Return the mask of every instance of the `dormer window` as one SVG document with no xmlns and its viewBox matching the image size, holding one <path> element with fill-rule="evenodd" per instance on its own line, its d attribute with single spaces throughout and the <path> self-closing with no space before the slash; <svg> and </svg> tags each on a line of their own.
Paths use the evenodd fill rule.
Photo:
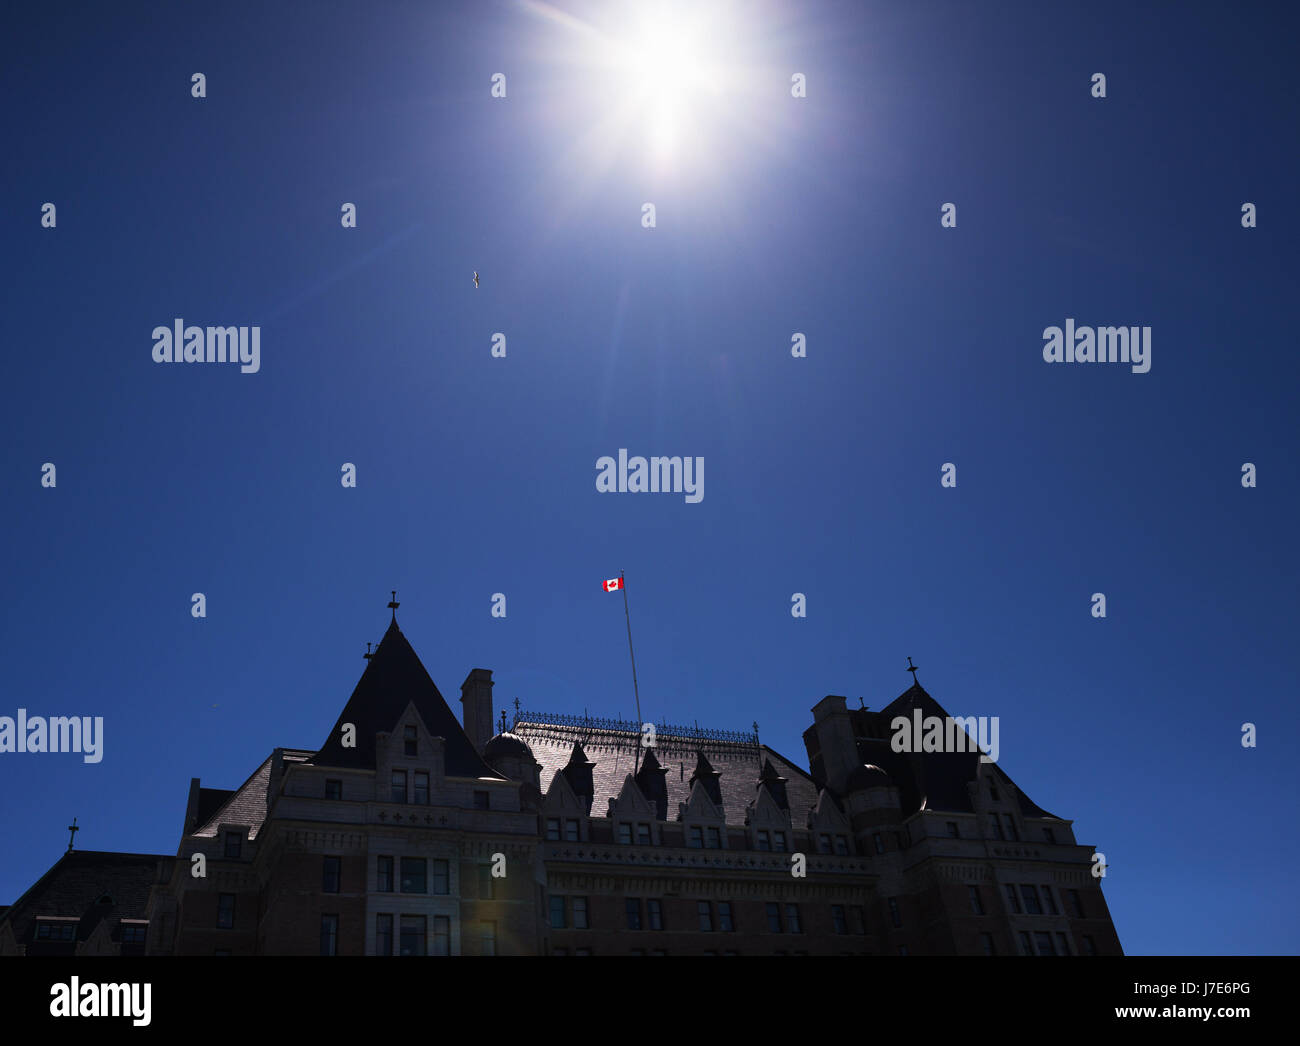
<svg viewBox="0 0 1300 1046">
<path fill-rule="evenodd" d="M 636 828 L 638 845 L 651 845 L 651 832 L 649 823 L 637 823 Z"/>
<path fill-rule="evenodd" d="M 341 800 L 342 796 L 342 781 L 339 779 L 327 779 L 325 782 L 325 798 L 328 800 Z"/>
<path fill-rule="evenodd" d="M 565 819 L 564 824 L 564 837 L 565 841 L 575 842 L 580 841 L 580 829 L 578 819 Z"/>
<path fill-rule="evenodd" d="M 407 773 L 405 769 L 392 771 L 391 788 L 391 801 L 397 803 L 405 803 L 407 800 Z"/>
<path fill-rule="evenodd" d="M 414 787 L 413 802 L 417 804 L 427 805 L 429 801 L 429 773 L 426 771 L 414 771 Z"/>
<path fill-rule="evenodd" d="M 224 856 L 228 859 L 236 859 L 240 858 L 242 839 L 241 832 L 227 831 L 224 837 Z"/>
<path fill-rule="evenodd" d="M 829 854 L 832 850 L 830 833 L 820 833 L 818 836 L 818 853 Z"/>
<path fill-rule="evenodd" d="M 835 854 L 843 856 L 848 855 L 849 852 L 847 838 L 846 836 L 837 834 L 834 838 L 834 844 Z"/>
<path fill-rule="evenodd" d="M 759 830 L 757 833 L 757 849 L 760 851 L 770 851 L 772 848 L 770 834 L 768 830 Z"/>
<path fill-rule="evenodd" d="M 546 839 L 549 841 L 560 841 L 560 818 L 546 818 Z"/>
<path fill-rule="evenodd" d="M 779 852 L 787 852 L 786 834 L 782 831 L 777 831 L 773 833 L 773 848 Z"/>
<path fill-rule="evenodd" d="M 715 827 L 707 827 L 707 847 L 713 849 L 721 848 L 721 838 L 719 828 Z"/>
<path fill-rule="evenodd" d="M 416 726 L 409 725 L 404 728 L 404 754 L 408 757 L 414 757 L 418 755 L 418 731 Z"/>
<path fill-rule="evenodd" d="M 688 837 L 688 848 L 703 848 L 703 830 L 701 826 L 690 826 Z"/>
</svg>

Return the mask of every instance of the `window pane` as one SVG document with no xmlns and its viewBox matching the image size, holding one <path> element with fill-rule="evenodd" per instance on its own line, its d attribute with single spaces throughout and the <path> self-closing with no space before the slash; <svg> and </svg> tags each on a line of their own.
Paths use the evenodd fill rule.
<svg viewBox="0 0 1300 1046">
<path fill-rule="evenodd" d="M 1031 915 L 1039 915 L 1043 914 L 1042 908 L 1039 899 L 1038 893 L 1034 885 L 1026 884 L 1021 884 L 1021 891 L 1024 902 L 1026 912 Z"/>
<path fill-rule="evenodd" d="M 572 897 L 573 927 L 579 929 L 584 929 L 588 928 L 587 908 L 587 897 Z"/>
<path fill-rule="evenodd" d="M 417 804 L 428 804 L 429 800 L 429 774 L 425 771 L 416 771 L 414 775 L 414 790 L 413 801 Z"/>
<path fill-rule="evenodd" d="M 1012 913 L 1017 914 L 1021 914 L 1021 906 L 1013 884 L 1004 884 L 1004 890 L 1008 905 Z"/>
<path fill-rule="evenodd" d="M 404 727 L 404 751 L 406 756 L 416 756 L 418 753 L 418 732 L 416 727 L 412 725 Z"/>
<path fill-rule="evenodd" d="M 847 838 L 842 835 L 835 835 L 835 853 L 838 855 L 848 855 L 848 849 Z"/>
<path fill-rule="evenodd" d="M 546 839 L 549 841 L 558 841 L 560 838 L 560 820 L 557 818 L 548 818 L 546 821 Z"/>
<path fill-rule="evenodd" d="M 731 902 L 718 902 L 719 929 L 724 932 L 732 932 L 734 928 L 732 917 Z"/>
<path fill-rule="evenodd" d="M 326 893 L 338 893 L 340 888 L 341 864 L 341 858 L 334 856 L 326 856 L 323 860 L 322 891 Z"/>
<path fill-rule="evenodd" d="M 333 956 L 337 954 L 337 942 L 338 916 L 331 914 L 321 916 L 320 955 L 325 956 Z"/>
<path fill-rule="evenodd" d="M 325 798 L 332 800 L 341 800 L 341 780 L 331 780 L 325 781 Z"/>
<path fill-rule="evenodd" d="M 401 893 L 427 893 L 426 868 L 426 858 L 410 858 L 402 857 L 401 862 Z"/>
<path fill-rule="evenodd" d="M 225 857 L 232 859 L 240 857 L 241 846 L 242 840 L 240 834 L 233 832 L 227 832 L 225 838 Z"/>
<path fill-rule="evenodd" d="M 802 933 L 798 907 L 796 904 L 785 904 L 787 931 L 793 933 Z"/>
<path fill-rule="evenodd" d="M 618 840 L 620 844 L 630 844 L 632 840 L 631 826 L 625 822 L 618 825 Z"/>
<path fill-rule="evenodd" d="M 692 826 L 689 828 L 688 847 L 693 848 L 703 848 L 703 834 L 701 826 Z"/>
<path fill-rule="evenodd" d="M 219 894 L 217 921 L 217 928 L 232 928 L 234 922 L 235 894 Z"/>
<path fill-rule="evenodd" d="M 562 896 L 552 896 L 550 899 L 550 924 L 552 928 L 559 929 L 565 929 L 565 898 Z"/>
<path fill-rule="evenodd" d="M 774 849 L 779 852 L 785 852 L 787 849 L 785 832 L 774 832 Z"/>
<path fill-rule="evenodd" d="M 486 791 L 475 791 L 473 794 L 475 808 L 481 810 L 485 810 L 489 809 L 489 793 Z"/>
<path fill-rule="evenodd" d="M 637 823 L 637 841 L 638 845 L 650 845 L 651 841 L 651 837 L 650 826 L 645 823 Z"/>
<path fill-rule="evenodd" d="M 703 932 L 711 932 L 713 928 L 711 909 L 710 903 L 706 901 L 701 901 L 697 903 L 697 910 L 699 930 Z"/>
<path fill-rule="evenodd" d="M 1054 916 L 1059 914 L 1056 902 L 1050 886 L 1044 885 L 1042 887 L 1043 898 L 1048 913 Z"/>
<path fill-rule="evenodd" d="M 831 853 L 831 839 L 829 834 L 819 834 L 818 839 L 818 852 L 823 853 Z"/>
<path fill-rule="evenodd" d="M 781 922 L 779 904 L 772 902 L 768 902 L 765 907 L 766 914 L 769 932 L 781 933 Z"/>
<path fill-rule="evenodd" d="M 1056 954 L 1053 946 L 1051 934 L 1047 932 L 1035 932 L 1035 940 L 1039 955 L 1047 956 L 1051 956 Z"/>
<path fill-rule="evenodd" d="M 564 824 L 565 836 L 565 841 L 580 841 L 579 822 L 575 819 L 566 819 Z"/>
<path fill-rule="evenodd" d="M 376 952 L 378 955 L 391 956 L 393 952 L 393 914 L 377 914 Z"/>
<path fill-rule="evenodd" d="M 439 895 L 449 895 L 449 861 L 441 859 L 433 859 L 433 893 Z"/>
<path fill-rule="evenodd" d="M 844 906 L 840 905 L 832 905 L 832 914 L 835 934 L 847 934 L 847 925 Z"/>
<path fill-rule="evenodd" d="M 392 802 L 405 803 L 407 791 L 407 775 L 405 770 L 394 770 L 392 774 L 391 793 L 390 798 Z"/>
<path fill-rule="evenodd" d="M 625 910 L 628 930 L 640 930 L 642 925 L 641 923 L 640 900 L 636 898 L 625 898 Z"/>
<path fill-rule="evenodd" d="M 448 916 L 435 916 L 433 930 L 433 949 L 432 954 L 436 956 L 450 956 L 450 921 Z"/>
<path fill-rule="evenodd" d="M 761 851 L 771 851 L 770 833 L 766 830 L 759 830 L 757 833 L 757 849 Z"/>
<path fill-rule="evenodd" d="M 381 892 L 391 892 L 393 888 L 393 871 L 394 867 L 393 856 L 378 856 L 377 890 Z"/>
<path fill-rule="evenodd" d="M 426 954 L 426 917 L 422 915 L 401 915 L 400 920 L 400 947 L 399 954 L 403 956 L 422 956 Z"/>
<path fill-rule="evenodd" d="M 716 827 L 709 827 L 707 830 L 707 844 L 709 848 L 721 848 L 720 835 L 720 830 Z"/>
<path fill-rule="evenodd" d="M 968 893 L 972 912 L 977 915 L 984 915 L 984 909 L 978 886 L 974 885 L 968 885 Z"/>
<path fill-rule="evenodd" d="M 647 906 L 650 929 L 656 931 L 664 929 L 661 901 L 652 899 L 647 901 Z"/>
<path fill-rule="evenodd" d="M 486 921 L 480 924 L 480 953 L 485 956 L 494 956 L 496 952 L 496 922 Z"/>
</svg>

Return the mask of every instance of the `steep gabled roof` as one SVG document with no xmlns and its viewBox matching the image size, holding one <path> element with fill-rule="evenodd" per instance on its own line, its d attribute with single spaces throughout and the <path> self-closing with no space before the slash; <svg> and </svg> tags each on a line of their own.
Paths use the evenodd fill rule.
<svg viewBox="0 0 1300 1046">
<path fill-rule="evenodd" d="M 40 917 L 77 918 L 78 922 L 77 940 L 84 940 L 108 909 L 118 918 L 145 919 L 152 884 L 170 878 L 173 856 L 86 851 L 67 852 L 0 917 L 11 925 L 16 941 L 23 942 L 34 920 Z M 97 904 L 105 896 L 112 898 L 110 907 Z"/>
<path fill-rule="evenodd" d="M 356 687 L 324 743 L 311 762 L 315 765 L 371 769 L 376 766 L 374 734 L 393 731 L 409 704 L 413 703 L 429 732 L 445 739 L 445 771 L 448 776 L 502 779 L 482 759 L 409 643 L 394 620 L 369 661 Z M 345 748 L 342 744 L 342 728 L 345 723 L 355 724 L 357 747 Z"/>
<path fill-rule="evenodd" d="M 906 816 L 920 809 L 973 812 L 969 785 L 978 779 L 980 753 L 975 751 L 898 753 L 892 749 L 890 721 L 898 716 L 911 718 L 915 709 L 919 709 L 923 717 L 947 718 L 948 713 L 923 687 L 915 683 L 880 712 L 857 709 L 850 710 L 861 761 L 883 769 L 899 789 L 902 812 Z M 1055 817 L 1036 805 L 1017 787 L 1021 814 L 1030 817 Z M 998 772 L 1010 782 L 1010 778 L 999 766 Z"/>
</svg>

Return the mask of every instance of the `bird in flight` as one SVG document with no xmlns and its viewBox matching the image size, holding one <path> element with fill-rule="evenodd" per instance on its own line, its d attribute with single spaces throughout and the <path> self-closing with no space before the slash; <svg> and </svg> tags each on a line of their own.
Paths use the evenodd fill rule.
<svg viewBox="0 0 1300 1046">
<path fill-rule="evenodd" d="M 476 289 L 479 287 L 479 274 L 475 270 L 473 278 Z"/>
</svg>

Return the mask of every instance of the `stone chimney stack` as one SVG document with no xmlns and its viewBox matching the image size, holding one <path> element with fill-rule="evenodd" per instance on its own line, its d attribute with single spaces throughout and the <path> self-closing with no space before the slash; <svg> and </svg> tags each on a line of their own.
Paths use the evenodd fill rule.
<svg viewBox="0 0 1300 1046">
<path fill-rule="evenodd" d="M 481 756 L 487 742 L 493 735 L 493 725 L 492 674 L 490 670 L 475 668 L 470 672 L 461 688 L 462 692 L 461 702 L 463 706 L 462 719 L 465 732 Z"/>
<path fill-rule="evenodd" d="M 845 696 L 829 695 L 813 706 L 814 725 L 805 735 L 805 741 L 815 741 L 817 760 L 824 783 L 836 792 L 843 794 L 850 774 L 857 768 L 859 761 L 852 724 Z M 813 754 L 813 744 L 808 744 L 810 758 Z"/>
</svg>

